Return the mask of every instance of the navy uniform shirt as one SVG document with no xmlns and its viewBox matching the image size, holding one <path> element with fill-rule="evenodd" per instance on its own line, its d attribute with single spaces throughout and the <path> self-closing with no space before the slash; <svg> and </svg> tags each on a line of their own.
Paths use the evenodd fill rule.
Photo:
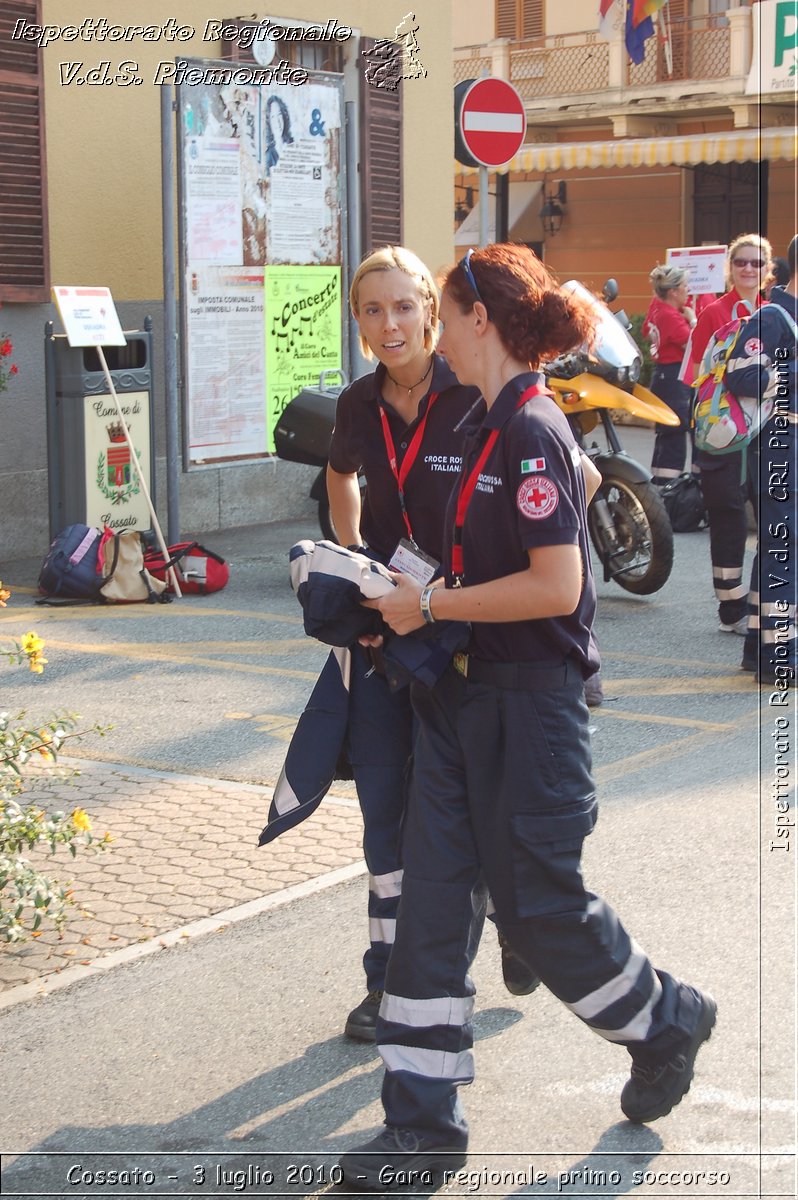
<svg viewBox="0 0 798 1200">
<path fill-rule="evenodd" d="M 430 395 L 437 394 L 425 428 L 422 444 L 405 482 L 405 500 L 415 542 L 427 553 L 441 561 L 443 517 L 449 494 L 459 472 L 464 431 L 458 427 L 479 397 L 475 388 L 461 386 L 443 359 L 436 355 L 428 394 L 421 401 L 417 418 L 408 426 L 396 411 L 382 399 L 381 392 L 387 369 L 380 363 L 376 371 L 353 382 L 339 396 L 329 458 L 332 469 L 344 474 L 362 470 L 367 482 L 361 521 L 361 534 L 369 549 L 387 561 L 401 539 L 409 537 L 400 506 L 397 483 L 389 464 L 379 407 L 386 411 L 399 467 L 416 429 L 427 410 Z"/>
<path fill-rule="evenodd" d="M 566 418 L 549 396 L 537 396 L 518 409 L 518 400 L 529 386 L 545 383 L 541 374 L 531 373 L 519 376 L 505 386 L 488 412 L 483 405 L 477 412 L 483 423 L 469 426 L 464 447 L 464 474 L 475 465 L 490 430 L 501 428 L 500 436 L 481 472 L 467 511 L 462 535 L 464 575 L 463 586 L 472 586 L 528 569 L 528 551 L 540 546 L 579 545 L 583 567 L 583 584 L 578 606 L 571 616 L 503 623 L 474 622 L 468 651 L 483 660 L 519 662 L 559 661 L 570 655 L 579 659 L 585 677 L 599 669 L 598 653 L 592 633 L 596 602 L 587 536 L 585 484 L 579 452 Z M 452 586 L 451 549 L 459 481 L 447 508 L 445 532 L 445 558 L 447 586 Z"/>
</svg>

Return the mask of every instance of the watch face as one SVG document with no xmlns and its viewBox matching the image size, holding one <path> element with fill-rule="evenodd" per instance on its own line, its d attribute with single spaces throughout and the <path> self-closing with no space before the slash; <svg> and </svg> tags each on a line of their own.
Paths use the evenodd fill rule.
<svg viewBox="0 0 798 1200">
<path fill-rule="evenodd" d="M 272 38 L 264 37 L 255 39 L 252 44 L 252 53 L 257 63 L 263 66 L 267 66 L 273 60 L 276 48 L 275 42 Z"/>
</svg>

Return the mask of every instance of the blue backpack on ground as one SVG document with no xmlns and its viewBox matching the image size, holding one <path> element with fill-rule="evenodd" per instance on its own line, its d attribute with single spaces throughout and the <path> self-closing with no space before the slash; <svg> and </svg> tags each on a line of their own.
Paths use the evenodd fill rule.
<svg viewBox="0 0 798 1200">
<path fill-rule="evenodd" d="M 82 524 L 69 525 L 55 537 L 43 561 L 38 580 L 38 591 L 46 597 L 104 602 L 100 590 L 107 581 L 98 567 L 101 530 Z"/>
</svg>

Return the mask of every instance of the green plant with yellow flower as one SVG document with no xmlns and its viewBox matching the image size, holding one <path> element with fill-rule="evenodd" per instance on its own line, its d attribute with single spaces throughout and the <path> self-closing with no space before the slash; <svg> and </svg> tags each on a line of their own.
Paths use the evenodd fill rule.
<svg viewBox="0 0 798 1200">
<path fill-rule="evenodd" d="M 28 726 L 24 711 L 12 718 L 8 712 L 0 712 L 0 941 L 18 942 L 37 934 L 44 920 L 49 920 L 60 930 L 66 922 L 68 906 L 75 902 L 68 888 L 45 875 L 25 857 L 25 853 L 42 846 L 54 854 L 59 846 L 65 846 L 74 858 L 79 846 L 104 849 L 111 840 L 108 833 L 98 838 L 93 834 L 91 820 L 83 809 L 76 807 L 70 812 L 48 811 L 38 804 L 20 799 L 33 782 L 38 788 L 51 782 L 61 748 L 67 739 L 82 736 L 75 729 L 76 718 L 70 713 L 59 714 L 39 726 Z M 44 643 L 33 631 L 1 652 L 12 663 L 27 663 L 32 672 L 40 675 L 47 661 L 43 655 Z M 5 607 L 10 594 L 0 580 L 0 607 Z M 60 775 L 61 780 L 78 773 L 71 770 Z M 101 735 L 107 731 L 97 725 L 93 730 Z"/>
</svg>

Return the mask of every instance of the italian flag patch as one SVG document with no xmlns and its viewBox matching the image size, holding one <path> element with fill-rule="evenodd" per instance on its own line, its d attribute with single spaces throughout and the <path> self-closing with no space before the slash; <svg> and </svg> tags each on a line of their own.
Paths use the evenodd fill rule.
<svg viewBox="0 0 798 1200">
<path fill-rule="evenodd" d="M 545 459 L 542 457 L 537 458 L 522 460 L 521 465 L 521 470 L 522 474 L 545 471 L 546 467 Z"/>
</svg>

